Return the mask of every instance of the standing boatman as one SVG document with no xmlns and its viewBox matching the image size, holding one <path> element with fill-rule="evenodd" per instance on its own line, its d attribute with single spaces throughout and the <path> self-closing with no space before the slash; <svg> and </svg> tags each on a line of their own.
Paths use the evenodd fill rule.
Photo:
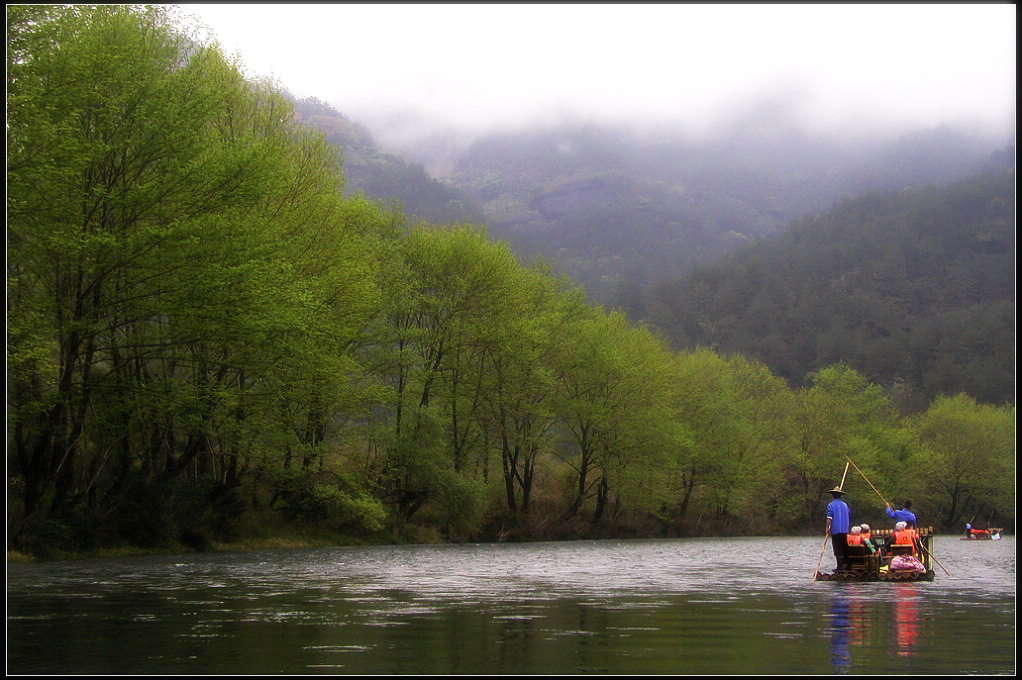
<svg viewBox="0 0 1022 680">
<path fill-rule="evenodd" d="M 910 509 L 912 504 L 909 500 L 905 500 L 901 508 L 897 510 L 893 510 L 888 502 L 886 505 L 886 511 L 888 516 L 895 520 L 895 523 L 902 521 L 906 522 L 907 526 L 913 529 L 917 528 L 916 516 Z"/>
<path fill-rule="evenodd" d="M 845 494 L 840 487 L 836 487 L 830 491 L 834 499 L 827 505 L 827 515 L 826 532 L 831 536 L 834 555 L 837 563 L 837 571 L 850 570 L 851 566 L 848 551 L 847 535 L 850 529 L 850 510 L 847 504 L 840 498 Z"/>
</svg>

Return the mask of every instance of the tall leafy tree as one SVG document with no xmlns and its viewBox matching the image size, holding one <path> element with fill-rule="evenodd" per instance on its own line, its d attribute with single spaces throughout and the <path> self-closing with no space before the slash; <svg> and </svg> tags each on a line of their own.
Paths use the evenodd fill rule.
<svg viewBox="0 0 1022 680">
<path fill-rule="evenodd" d="M 205 46 L 183 35 L 164 8 L 69 6 L 38 12 L 9 10 L 9 32 L 18 48 L 8 52 L 8 273 L 14 467 L 26 516 L 108 525 L 115 514 L 138 519 L 140 535 L 159 535 L 160 504 L 176 502 L 167 485 L 186 474 L 225 487 L 235 486 L 242 464 L 266 426 L 293 347 L 309 341 L 328 320 L 333 337 L 351 335 L 372 310 L 372 284 L 362 262 L 365 248 L 338 201 L 341 181 L 335 152 L 319 138 L 292 126 L 290 106 L 270 84 L 247 82 L 216 46 Z M 333 343 L 333 362 L 342 361 L 341 343 Z"/>
<path fill-rule="evenodd" d="M 705 348 L 677 356 L 675 374 L 679 385 L 678 420 L 686 424 L 692 434 L 686 445 L 678 449 L 679 473 L 676 485 L 682 517 L 694 501 L 701 517 L 714 517 L 718 528 L 730 531 L 757 531 L 769 526 L 773 512 L 771 501 L 780 488 L 781 466 L 791 442 L 791 429 L 794 400 L 786 384 L 759 363 L 740 356 L 723 357 Z"/>
<path fill-rule="evenodd" d="M 783 503 L 785 514 L 807 524 L 817 519 L 819 507 L 828 489 L 839 484 L 844 477 L 850 498 L 861 499 L 864 514 L 875 511 L 884 505 L 869 485 L 894 492 L 895 482 L 901 491 L 917 488 L 917 472 L 911 463 L 916 451 L 913 439 L 882 389 L 848 366 L 839 364 L 821 370 L 814 376 L 812 385 L 798 391 L 795 421 L 797 444 L 787 466 L 787 475 L 791 491 Z M 852 461 L 867 477 L 846 471 Z M 873 511 L 865 510 L 869 505 L 874 507 Z"/>
<path fill-rule="evenodd" d="M 519 279 L 521 266 L 506 245 L 489 243 L 480 229 L 453 225 L 449 228 L 414 228 L 395 245 L 400 268 L 388 294 L 387 326 L 381 330 L 372 360 L 387 378 L 394 395 L 386 416 L 385 455 L 381 463 L 384 493 L 404 519 L 410 519 L 426 502 L 433 501 L 447 513 L 482 507 L 478 480 L 487 452 L 486 436 L 479 424 L 484 401 L 483 391 L 494 349 L 521 315 Z"/>
<path fill-rule="evenodd" d="M 569 434 L 572 446 L 564 460 L 574 469 L 574 492 L 568 515 L 575 515 L 589 498 L 595 499 L 593 518 L 600 521 L 607 511 L 611 493 L 628 471 L 635 472 L 644 457 L 661 453 L 660 442 L 644 441 L 645 437 L 657 432 L 657 424 L 669 421 L 670 385 L 664 366 L 669 354 L 663 344 L 646 329 L 631 327 L 622 313 L 616 312 L 606 315 L 594 308 L 588 316 L 574 325 L 571 338 L 564 344 L 558 359 L 556 375 L 564 395 L 558 406 L 559 416 Z"/>
<path fill-rule="evenodd" d="M 488 446 L 499 448 L 505 505 L 512 517 L 522 517 L 529 514 L 542 454 L 552 450 L 558 430 L 557 403 L 562 394 L 556 375 L 556 359 L 561 347 L 570 340 L 576 321 L 589 314 L 589 307 L 580 290 L 567 287 L 543 266 L 520 270 L 515 286 L 516 295 L 508 300 L 513 306 L 510 314 L 491 337 L 495 342 L 488 346 L 488 367 L 482 387 L 483 408 L 479 412 L 480 426 L 487 438 Z"/>
<path fill-rule="evenodd" d="M 979 517 L 982 523 L 996 517 L 1000 520 L 1014 521 L 1015 439 L 1014 406 L 983 405 L 964 394 L 937 398 L 927 410 L 913 419 L 913 427 L 923 442 L 926 454 L 920 461 L 926 473 L 928 500 L 939 514 L 941 524 L 948 528 L 962 528 L 963 524 Z"/>
</svg>

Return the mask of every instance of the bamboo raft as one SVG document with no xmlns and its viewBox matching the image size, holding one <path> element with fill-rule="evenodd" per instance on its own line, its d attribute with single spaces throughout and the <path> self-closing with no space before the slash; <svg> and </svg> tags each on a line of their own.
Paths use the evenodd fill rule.
<svg viewBox="0 0 1022 680">
<path fill-rule="evenodd" d="M 966 531 L 966 535 L 960 540 L 1000 540 L 1003 529 L 990 527 L 981 533 L 972 533 L 972 530 L 968 529 Z"/>
<path fill-rule="evenodd" d="M 917 529 L 920 549 L 916 555 L 925 568 L 925 572 L 905 569 L 890 569 L 893 557 L 904 554 L 912 554 L 911 546 L 894 545 L 893 540 L 893 529 L 877 529 L 872 532 L 871 541 L 876 548 L 876 552 L 871 554 L 866 546 L 849 546 L 850 570 L 836 570 L 831 573 L 816 572 L 815 581 L 868 582 L 872 581 L 893 582 L 906 582 L 933 581 L 935 577 L 931 564 L 932 555 L 930 547 L 933 534 L 932 526 Z"/>
</svg>

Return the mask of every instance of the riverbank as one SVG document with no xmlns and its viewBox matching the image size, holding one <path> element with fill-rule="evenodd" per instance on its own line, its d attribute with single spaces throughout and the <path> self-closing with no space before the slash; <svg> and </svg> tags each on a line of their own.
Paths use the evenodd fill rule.
<svg viewBox="0 0 1022 680">
<path fill-rule="evenodd" d="M 236 552 L 254 550 L 291 549 L 326 547 L 341 545 L 369 545 L 401 543 L 406 541 L 374 541 L 356 540 L 346 537 L 310 534 L 302 536 L 293 535 L 287 536 L 252 537 L 232 542 L 211 541 L 199 548 L 181 543 L 172 544 L 156 548 L 144 548 L 133 546 L 110 547 L 84 551 L 54 551 L 45 555 L 34 555 L 15 550 L 7 550 L 7 563 L 14 563 L 124 557 L 186 553 L 215 552 Z"/>
</svg>

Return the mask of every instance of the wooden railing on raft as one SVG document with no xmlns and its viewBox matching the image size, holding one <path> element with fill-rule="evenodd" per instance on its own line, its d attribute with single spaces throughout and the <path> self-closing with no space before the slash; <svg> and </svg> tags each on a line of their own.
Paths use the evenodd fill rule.
<svg viewBox="0 0 1022 680">
<path fill-rule="evenodd" d="M 891 537 L 894 533 L 894 529 L 871 529 L 870 535 L 874 537 Z M 916 529 L 918 536 L 929 536 L 934 534 L 933 527 L 921 527 Z"/>
</svg>

